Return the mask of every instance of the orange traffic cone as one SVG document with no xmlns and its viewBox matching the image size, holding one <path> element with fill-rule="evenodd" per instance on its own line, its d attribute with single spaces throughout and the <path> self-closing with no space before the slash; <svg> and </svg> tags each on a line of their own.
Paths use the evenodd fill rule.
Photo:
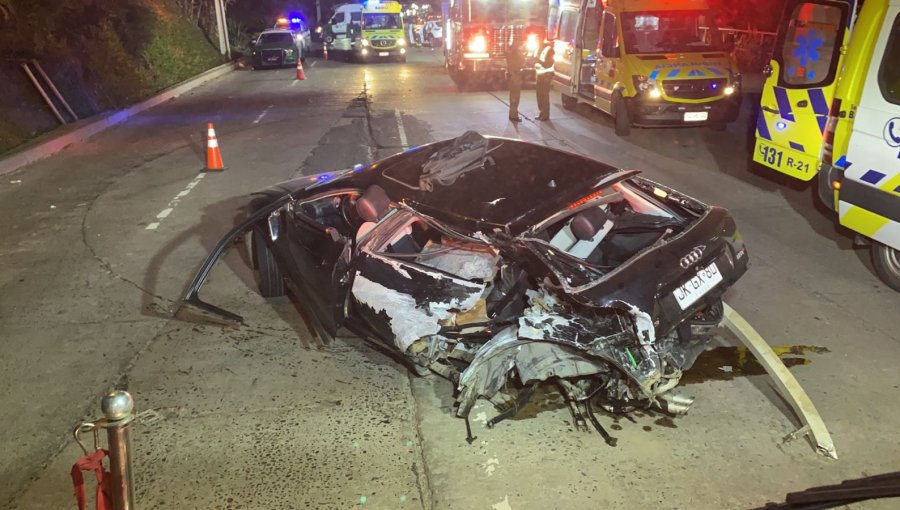
<svg viewBox="0 0 900 510">
<path fill-rule="evenodd" d="M 296 79 L 299 80 L 305 80 L 306 78 L 302 65 L 302 61 L 298 58 L 297 62 L 296 73 Z"/>
<path fill-rule="evenodd" d="M 323 60 L 327 61 L 328 59 L 328 47 L 327 43 L 324 43 L 323 46 Z"/>
<path fill-rule="evenodd" d="M 208 123 L 208 133 L 207 156 L 206 171 L 219 171 L 224 170 L 223 162 L 213 125 L 213 123 Z"/>
</svg>

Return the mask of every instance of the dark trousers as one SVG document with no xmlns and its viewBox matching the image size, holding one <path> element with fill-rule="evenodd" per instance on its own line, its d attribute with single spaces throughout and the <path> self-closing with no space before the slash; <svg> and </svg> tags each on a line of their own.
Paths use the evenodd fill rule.
<svg viewBox="0 0 900 510">
<path fill-rule="evenodd" d="M 515 74 L 510 76 L 508 81 L 509 93 L 509 119 L 515 119 L 519 117 L 518 108 L 520 101 L 522 80 L 520 75 Z"/>
<path fill-rule="evenodd" d="M 551 88 L 552 72 L 536 76 L 536 96 L 540 119 L 548 119 L 550 111 L 550 99 L 549 97 Z"/>
</svg>

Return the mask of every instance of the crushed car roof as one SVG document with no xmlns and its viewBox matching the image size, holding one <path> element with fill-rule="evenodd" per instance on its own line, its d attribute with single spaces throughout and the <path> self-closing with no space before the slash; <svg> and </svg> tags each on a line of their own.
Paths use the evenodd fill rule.
<svg viewBox="0 0 900 510">
<path fill-rule="evenodd" d="M 379 173 L 378 182 L 393 199 L 404 198 L 413 208 L 450 224 L 466 223 L 473 229 L 501 226 L 517 234 L 589 193 L 601 181 L 620 172 L 617 168 L 580 156 L 548 147 L 518 140 L 482 136 L 472 131 L 454 139 L 423 146 L 388 159 L 371 167 Z"/>
</svg>

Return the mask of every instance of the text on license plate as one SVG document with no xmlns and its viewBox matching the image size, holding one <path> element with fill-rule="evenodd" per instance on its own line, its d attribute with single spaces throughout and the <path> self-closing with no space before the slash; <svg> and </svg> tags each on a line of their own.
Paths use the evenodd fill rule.
<svg viewBox="0 0 900 510">
<path fill-rule="evenodd" d="M 389 52 L 379 52 L 379 56 L 380 56 L 384 57 L 389 55 Z"/>
<path fill-rule="evenodd" d="M 676 288 L 673 294 L 681 309 L 683 310 L 694 303 L 723 280 L 723 278 L 715 263 L 711 263 L 710 265 L 699 269 L 696 274 L 687 281 Z"/>
<path fill-rule="evenodd" d="M 708 112 L 702 111 L 704 112 L 684 112 L 684 121 L 706 121 L 708 117 Z"/>
</svg>

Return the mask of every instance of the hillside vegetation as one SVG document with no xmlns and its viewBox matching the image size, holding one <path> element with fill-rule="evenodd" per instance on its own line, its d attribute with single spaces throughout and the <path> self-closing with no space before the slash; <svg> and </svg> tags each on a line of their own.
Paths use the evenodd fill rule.
<svg viewBox="0 0 900 510">
<path fill-rule="evenodd" d="M 223 62 L 223 58 L 207 37 L 172 0 L 7 0 L 0 0 L 0 141 L 0 154 L 58 126 L 58 122 L 21 69 L 21 62 L 30 59 L 37 59 L 78 115 L 83 118 L 105 111 L 125 107 Z"/>
</svg>

